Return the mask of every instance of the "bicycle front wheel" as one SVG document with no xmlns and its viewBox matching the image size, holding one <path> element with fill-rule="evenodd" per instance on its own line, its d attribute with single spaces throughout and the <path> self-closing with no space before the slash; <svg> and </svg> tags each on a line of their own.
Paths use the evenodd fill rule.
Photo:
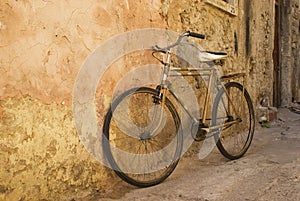
<svg viewBox="0 0 300 201">
<path fill-rule="evenodd" d="M 174 170 L 180 158 L 182 147 L 182 133 L 180 127 L 180 120 L 175 108 L 168 98 L 162 103 L 158 96 L 158 92 L 153 89 L 144 87 L 142 88 L 135 88 L 127 91 L 113 101 L 105 119 L 103 129 L 104 137 L 102 138 L 104 153 L 111 167 L 121 179 L 133 185 L 141 187 L 146 187 L 155 185 L 166 179 Z"/>
<path fill-rule="evenodd" d="M 247 151 L 250 146 L 254 133 L 254 128 L 255 122 L 253 105 L 249 94 L 245 88 L 240 84 L 236 82 L 230 82 L 225 84 L 225 88 L 220 89 L 217 95 L 213 106 L 212 121 L 212 126 L 222 126 L 216 130 L 215 139 L 217 146 L 220 152 L 227 158 L 233 160 L 237 159 L 243 156 Z"/>
</svg>

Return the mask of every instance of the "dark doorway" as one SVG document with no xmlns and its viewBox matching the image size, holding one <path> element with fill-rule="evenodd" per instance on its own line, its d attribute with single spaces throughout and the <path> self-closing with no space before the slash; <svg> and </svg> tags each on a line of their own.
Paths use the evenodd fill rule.
<svg viewBox="0 0 300 201">
<path fill-rule="evenodd" d="M 281 104 L 281 77 L 280 58 L 280 0 L 276 0 L 275 3 L 275 26 L 274 41 L 273 60 L 274 65 L 273 86 L 273 104 L 275 107 L 279 107 Z"/>
</svg>

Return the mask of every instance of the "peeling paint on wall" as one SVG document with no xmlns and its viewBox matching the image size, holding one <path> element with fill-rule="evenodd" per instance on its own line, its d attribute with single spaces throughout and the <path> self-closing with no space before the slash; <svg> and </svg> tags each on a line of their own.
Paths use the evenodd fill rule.
<svg viewBox="0 0 300 201">
<path fill-rule="evenodd" d="M 1 106 L 4 110 L 0 120 L 0 152 L 1 156 L 0 183 L 0 200 L 60 200 L 86 194 L 96 189 L 101 190 L 106 186 L 109 172 L 88 154 L 81 143 L 74 127 L 72 112 L 69 107 L 62 106 L 55 103 L 45 104 L 40 101 L 27 96 L 20 99 L 10 98 L 0 101 Z"/>
</svg>

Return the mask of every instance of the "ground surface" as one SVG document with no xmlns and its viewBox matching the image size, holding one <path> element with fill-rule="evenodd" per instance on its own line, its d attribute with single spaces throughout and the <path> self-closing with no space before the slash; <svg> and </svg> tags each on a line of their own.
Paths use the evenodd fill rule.
<svg viewBox="0 0 300 201">
<path fill-rule="evenodd" d="M 140 189 L 131 186 L 120 180 L 116 181 L 115 187 L 111 189 L 107 189 L 104 193 L 96 193 L 85 198 L 84 200 L 100 200 L 102 201 L 125 200 L 129 201 L 134 200 L 181 200 L 190 201 L 194 200 L 205 201 L 222 200 L 220 201 L 235 200 L 239 201 L 242 200 L 291 200 L 295 201 L 300 199 L 300 115 L 292 113 L 286 109 L 281 109 L 279 115 L 279 120 L 269 128 L 257 128 L 253 142 L 249 151 L 244 157 L 236 161 L 228 161 L 215 149 L 208 157 L 203 160 L 199 160 L 197 155 L 183 158 L 174 172 L 168 179 L 161 184 L 150 188 Z"/>
</svg>

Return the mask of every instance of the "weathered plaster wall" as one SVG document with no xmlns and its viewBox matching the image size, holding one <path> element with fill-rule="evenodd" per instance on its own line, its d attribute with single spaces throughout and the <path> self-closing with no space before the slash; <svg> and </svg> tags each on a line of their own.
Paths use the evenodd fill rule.
<svg viewBox="0 0 300 201">
<path fill-rule="evenodd" d="M 13 98 L 9 98 L 1 101 L 0 103 L 4 110 L 4 116 L 0 121 L 0 134 L 1 138 L 0 149 L 1 156 L 0 183 L 0 200 L 70 200 L 74 197 L 81 196 L 96 190 L 103 189 L 107 183 L 106 179 L 109 172 L 96 161 L 91 158 L 79 141 L 78 136 L 74 127 L 72 112 L 69 107 L 59 106 L 54 102 L 50 104 L 46 104 L 36 99 L 27 96 L 19 99 Z"/>
<path fill-rule="evenodd" d="M 247 73 L 247 85 L 251 95 L 252 95 L 254 104 L 257 105 L 264 99 L 272 100 L 273 93 L 272 89 L 273 75 L 273 58 L 272 58 L 274 38 L 274 0 L 260 1 L 238 1 L 238 7 L 239 9 L 238 16 L 233 16 L 202 1 L 184 0 L 185 1 L 174 0 L 172 1 L 165 1 L 165 5 L 163 15 L 169 27 L 179 32 L 187 29 L 204 33 L 207 35 L 207 39 L 199 42 L 201 46 L 208 50 L 217 51 L 224 51 L 228 52 L 229 56 L 223 68 L 225 73 L 243 71 Z"/>
<path fill-rule="evenodd" d="M 6 0 L 1 2 L 0 9 L 0 34 L 1 74 L 7 79 L 1 79 L 0 97 L 20 96 L 27 94 L 38 97 L 44 101 L 70 102 L 71 95 L 74 79 L 82 63 L 89 54 L 102 42 L 115 34 L 136 28 L 163 27 L 159 13 L 160 1 L 156 0 L 151 2 L 145 1 L 110 1 L 112 0 L 91 1 L 21 1 Z"/>
<path fill-rule="evenodd" d="M 291 45 L 292 51 L 292 60 L 293 76 L 291 81 L 292 83 L 292 95 L 293 101 L 298 102 L 300 102 L 300 7 L 299 3 L 300 4 L 299 0 L 293 0 L 292 2 L 291 19 L 290 24 L 291 22 L 291 27 L 292 33 L 291 31 L 292 37 Z"/>
<path fill-rule="evenodd" d="M 66 1 L 12 0 L 1 0 L 0 5 L 0 154 L 0 200 L 64 200 L 82 196 L 94 190 L 102 190 L 111 183 L 112 174 L 91 157 L 85 150 L 80 142 L 74 126 L 71 104 L 73 86 L 80 67 L 88 55 L 100 44 L 110 37 L 118 33 L 139 28 L 166 28 L 179 32 L 190 30 L 207 34 L 207 40 L 199 41 L 206 50 L 227 51 L 230 55 L 224 67 L 224 72 L 245 71 L 249 75 L 247 81 L 249 90 L 256 105 L 260 101 L 261 95 L 271 97 L 272 76 L 273 14 L 273 1 L 239 1 L 239 16 L 233 16 L 199 0 L 138 0 L 113 1 L 109 0 Z"/>
<path fill-rule="evenodd" d="M 287 106 L 291 104 L 294 97 L 295 101 L 299 101 L 299 82 L 300 76 L 299 71 L 300 65 L 299 58 L 299 54 L 300 50 L 299 45 L 300 35 L 299 37 L 300 20 L 300 16 L 299 1 L 295 0 L 290 1 L 286 0 L 283 0 L 281 7 L 281 56 L 281 78 L 282 76 L 281 83 L 281 102 L 283 106 Z"/>
<path fill-rule="evenodd" d="M 259 106 L 263 100 L 268 100 L 269 106 L 273 105 L 272 101 L 273 97 L 273 68 L 274 70 L 273 61 L 274 38 L 275 26 L 275 16 L 274 18 L 275 10 L 274 0 L 268 0 L 266 1 L 251 1 L 250 28 L 250 44 L 251 44 L 249 56 L 246 61 L 249 66 L 250 78 L 250 87 L 254 92 L 254 100 L 256 105 Z"/>
<path fill-rule="evenodd" d="M 281 105 L 286 106 L 287 106 L 291 103 L 292 99 L 292 86 L 290 80 L 293 74 L 291 64 L 292 62 L 291 47 L 290 45 L 292 41 L 292 37 L 290 20 L 291 16 L 290 17 L 291 11 L 291 1 L 283 0 L 282 4 L 281 5 L 281 39 L 281 89 Z"/>
<path fill-rule="evenodd" d="M 132 0 L 120 1 L 103 0 L 99 1 L 60 1 L 18 0 L 1 0 L 0 5 L 0 154 L 0 200 L 70 200 L 75 197 L 83 196 L 94 191 L 100 191 L 110 188 L 111 180 L 107 181 L 109 172 L 88 154 L 80 141 L 74 125 L 71 103 L 73 86 L 80 67 L 88 55 L 101 43 L 113 35 L 136 28 L 165 27 L 159 14 L 161 4 L 159 0 L 149 1 L 136 1 Z"/>
</svg>

